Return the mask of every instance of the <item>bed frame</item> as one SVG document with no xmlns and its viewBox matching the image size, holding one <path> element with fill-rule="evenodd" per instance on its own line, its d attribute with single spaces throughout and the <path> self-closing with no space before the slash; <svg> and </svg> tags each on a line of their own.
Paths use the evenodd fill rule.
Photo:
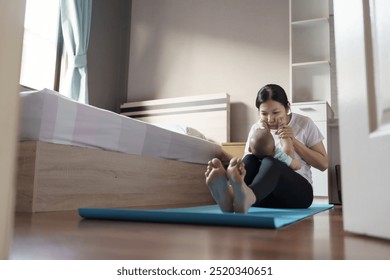
<svg viewBox="0 0 390 280">
<path fill-rule="evenodd" d="M 219 94 L 215 94 L 195 96 L 175 98 L 160 99 L 136 102 L 130 102 L 122 104 L 120 109 L 122 114 L 134 118 L 150 123 L 156 124 L 173 123 L 179 123 L 186 126 L 194 128 L 203 134 L 209 139 L 219 144 L 230 142 L 230 96 L 224 92 Z"/>
<path fill-rule="evenodd" d="M 206 165 L 189 163 L 171 160 L 134 155 L 96 149 L 48 143 L 40 141 L 19 142 L 19 154 L 18 161 L 16 211 L 21 212 L 35 212 L 72 210 L 82 207 L 92 207 L 135 208 L 149 209 L 205 205 L 215 203 L 205 183 L 204 173 Z M 200 109 L 193 113 L 208 121 L 199 125 L 187 124 L 207 134 L 207 125 L 213 126 L 215 141 L 222 142 L 228 140 L 229 122 L 229 99 L 226 94 L 224 109 L 218 108 Z M 214 110 L 220 115 L 225 116 L 224 120 L 216 119 Z M 216 97 L 221 102 L 220 95 L 213 95 L 210 100 Z M 190 110 L 196 110 L 197 105 L 192 104 Z M 168 104 L 172 99 L 158 101 L 164 101 Z M 197 106 L 204 106 L 204 102 L 200 102 Z M 173 100 L 175 104 L 181 98 Z M 177 118 L 177 114 L 173 111 L 173 115 Z M 198 97 L 192 97 L 195 102 Z M 167 117 L 171 113 L 165 112 Z"/>
</svg>

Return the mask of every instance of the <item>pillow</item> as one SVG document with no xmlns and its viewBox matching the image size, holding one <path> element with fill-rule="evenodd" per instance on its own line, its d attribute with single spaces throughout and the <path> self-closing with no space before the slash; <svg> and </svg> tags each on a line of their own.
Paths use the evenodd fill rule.
<svg viewBox="0 0 390 280">
<path fill-rule="evenodd" d="M 191 127 L 185 127 L 186 129 L 186 134 L 194 137 L 200 138 L 206 140 L 207 140 L 204 134 L 203 134 L 197 130 Z"/>
<path fill-rule="evenodd" d="M 185 126 L 187 125 L 168 123 L 163 123 L 159 124 L 153 124 L 155 125 L 162 128 L 175 132 L 199 138 L 206 140 L 208 140 L 207 139 L 204 134 L 203 134 L 197 130 L 191 127 Z"/>
</svg>

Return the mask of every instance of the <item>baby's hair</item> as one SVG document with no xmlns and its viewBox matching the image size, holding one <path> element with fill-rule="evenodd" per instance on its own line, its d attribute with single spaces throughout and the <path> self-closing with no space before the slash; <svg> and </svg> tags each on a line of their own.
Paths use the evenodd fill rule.
<svg viewBox="0 0 390 280">
<path fill-rule="evenodd" d="M 274 139 L 272 135 L 269 130 L 261 128 L 257 128 L 254 132 L 250 140 L 250 147 L 251 151 L 250 152 L 259 158 L 263 158 L 266 156 L 273 156 L 275 151 L 275 144 Z"/>
</svg>

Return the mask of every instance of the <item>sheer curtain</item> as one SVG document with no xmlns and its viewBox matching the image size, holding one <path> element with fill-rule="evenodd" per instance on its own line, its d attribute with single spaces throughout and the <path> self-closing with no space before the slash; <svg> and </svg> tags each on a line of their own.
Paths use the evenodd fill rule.
<svg viewBox="0 0 390 280">
<path fill-rule="evenodd" d="M 88 104 L 88 86 L 87 63 L 87 52 L 89 40 L 91 20 L 92 10 L 92 0 L 60 0 L 61 20 L 61 24 L 67 58 L 68 65 L 63 88 L 63 94 L 73 99 L 82 103 Z"/>
</svg>

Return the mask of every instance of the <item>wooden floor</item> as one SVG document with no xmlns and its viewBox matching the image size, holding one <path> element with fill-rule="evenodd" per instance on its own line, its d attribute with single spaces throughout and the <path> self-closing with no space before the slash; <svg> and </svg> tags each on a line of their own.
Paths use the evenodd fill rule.
<svg viewBox="0 0 390 280">
<path fill-rule="evenodd" d="M 26 213 L 16 213 L 14 236 L 10 254 L 10 259 L 144 259 L 215 259 L 268 259 L 272 260 L 283 259 L 296 259 L 300 260 L 321 259 L 390 259 L 390 241 L 355 235 L 343 231 L 341 205 L 334 208 L 278 230 L 211 226 L 164 224 L 112 221 L 82 220 L 75 211 L 38 213 L 34 214 Z"/>
</svg>

